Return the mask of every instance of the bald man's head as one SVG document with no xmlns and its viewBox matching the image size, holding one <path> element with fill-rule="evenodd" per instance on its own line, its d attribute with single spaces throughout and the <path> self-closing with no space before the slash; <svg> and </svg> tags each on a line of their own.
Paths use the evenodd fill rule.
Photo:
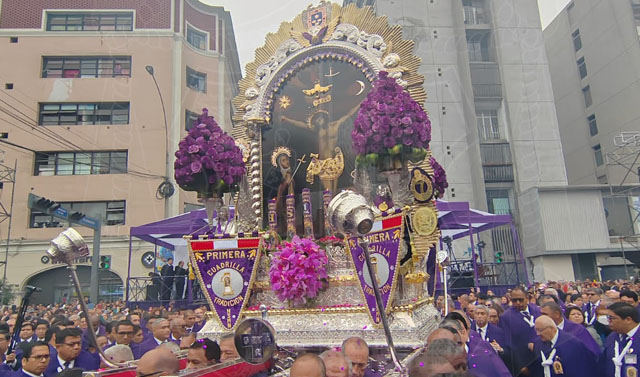
<svg viewBox="0 0 640 377">
<path fill-rule="evenodd" d="M 413 359 L 409 367 L 409 375 L 413 377 L 429 377 L 442 374 L 453 374 L 463 372 L 467 369 L 466 353 L 463 347 L 450 340 L 444 339 L 436 339 L 426 347 L 420 355 Z"/>
<path fill-rule="evenodd" d="M 137 364 L 137 375 L 148 375 L 158 373 L 159 376 L 174 375 L 179 371 L 180 367 L 179 361 L 172 352 L 165 348 L 157 348 L 144 354 Z"/>
<path fill-rule="evenodd" d="M 427 344 L 429 344 L 436 340 L 441 339 L 451 340 L 456 343 L 460 343 L 461 339 L 460 335 L 451 331 L 451 330 L 455 330 L 457 333 L 457 329 L 453 328 L 438 328 L 429 335 L 427 339 Z"/>
<path fill-rule="evenodd" d="M 550 316 L 542 315 L 536 319 L 535 324 L 535 329 L 536 333 L 544 343 L 552 340 L 555 336 L 558 330 L 554 321 Z"/>
<path fill-rule="evenodd" d="M 290 377 L 326 377 L 325 364 L 319 356 L 312 354 L 308 353 L 298 357 L 293 364 L 290 371 Z"/>
</svg>

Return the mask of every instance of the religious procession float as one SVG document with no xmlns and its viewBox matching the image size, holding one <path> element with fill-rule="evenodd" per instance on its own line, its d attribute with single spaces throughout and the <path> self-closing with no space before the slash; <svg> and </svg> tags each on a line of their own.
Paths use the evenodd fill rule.
<svg viewBox="0 0 640 377">
<path fill-rule="evenodd" d="M 378 375 L 398 375 L 435 326 L 437 312 L 428 293 L 435 281 L 428 273 L 447 256 L 444 252 L 435 253 L 440 234 L 435 200 L 448 188 L 445 172 L 430 154 L 431 123 L 423 107 L 427 96 L 423 86 L 424 78 L 417 71 L 421 60 L 413 55 L 413 42 L 402 39 L 402 27 L 389 25 L 385 17 L 376 17 L 370 8 L 344 7 L 324 1 L 308 8 L 290 22 L 283 22 L 277 32 L 267 35 L 264 46 L 256 50 L 254 61 L 246 66 L 246 75 L 238 84 L 240 94 L 234 98 L 233 130 L 228 135 L 217 124 L 213 116 L 205 108 L 175 152 L 175 179 L 182 189 L 196 192 L 207 211 L 209 225 L 204 231 L 186 235 L 191 263 L 212 310 L 199 335 L 217 339 L 224 333 L 235 332 L 236 347 L 245 363 L 215 366 L 208 375 L 198 371 L 194 376 L 249 375 L 266 367 L 276 374 L 300 352 L 339 346 L 348 337 L 359 336 L 368 342 Z M 48 253 L 67 264 L 75 277 L 75 268 L 70 261 L 89 252 L 78 232 L 69 229 L 54 240 Z M 127 376 L 136 371 L 124 368 L 121 375 Z M 237 370 L 249 366 L 246 374 Z"/>
<path fill-rule="evenodd" d="M 206 108 L 178 147 L 175 164 L 175 179 L 183 189 L 197 192 L 209 215 L 210 231 L 196 236 L 187 235 L 191 261 L 213 311 L 201 334 L 214 339 L 235 329 L 246 318 L 265 318 L 275 331 L 277 346 L 296 351 L 338 346 L 351 335 L 364 338 L 382 361 L 404 357 L 423 344 L 435 324 L 436 309 L 429 305 L 427 263 L 436 264 L 435 246 L 440 236 L 435 200 L 448 187 L 445 174 L 430 152 L 431 124 L 423 106 L 426 99 L 422 76 L 417 71 L 421 60 L 413 55 L 413 41 L 403 40 L 401 26 L 390 26 L 385 17 L 376 17 L 371 9 L 323 2 L 307 8 L 291 22 L 283 22 L 277 32 L 267 35 L 264 46 L 256 50 L 254 61 L 246 66 L 246 76 L 239 83 L 239 95 L 232 100 L 235 110 L 232 135 L 224 134 Z M 245 337 L 243 354 L 262 357 L 263 348 Z M 390 336 L 399 356 L 389 351 Z"/>
</svg>

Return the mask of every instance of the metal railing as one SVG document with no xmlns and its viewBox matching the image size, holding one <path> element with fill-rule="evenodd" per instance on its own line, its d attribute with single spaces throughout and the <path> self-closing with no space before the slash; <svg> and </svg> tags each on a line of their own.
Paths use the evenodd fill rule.
<svg viewBox="0 0 640 377">
<path fill-rule="evenodd" d="M 495 165 L 483 165 L 483 170 L 484 178 L 485 182 L 510 182 L 514 181 L 513 168 L 512 164 L 505 164 Z"/>
<path fill-rule="evenodd" d="M 464 20 L 464 24 L 468 25 L 472 25 L 487 24 L 488 20 L 486 16 L 486 13 L 484 9 L 480 7 L 468 6 L 463 7 Z"/>
<path fill-rule="evenodd" d="M 205 303 L 206 299 L 197 280 L 190 280 L 186 279 L 185 286 L 184 297 L 179 297 L 176 291 L 175 281 L 170 286 L 165 284 L 161 277 L 130 277 L 128 280 L 126 296 L 129 303 L 139 303 L 143 302 L 152 303 L 157 303 L 165 305 L 172 301 L 177 301 L 186 300 L 188 304 L 201 303 Z M 163 297 L 163 293 L 167 293 L 168 291 L 169 295 Z"/>
<path fill-rule="evenodd" d="M 474 84 L 472 85 L 474 97 L 479 98 L 502 98 L 502 88 L 501 84 Z"/>
</svg>

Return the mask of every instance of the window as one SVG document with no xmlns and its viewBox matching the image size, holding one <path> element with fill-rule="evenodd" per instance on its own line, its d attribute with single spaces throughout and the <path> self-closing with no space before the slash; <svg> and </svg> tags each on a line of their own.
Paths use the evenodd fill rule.
<svg viewBox="0 0 640 377">
<path fill-rule="evenodd" d="M 205 33 L 197 31 L 191 27 L 187 27 L 187 42 L 194 47 L 201 50 L 207 50 L 206 43 L 207 39 L 207 35 Z"/>
<path fill-rule="evenodd" d="M 577 64 L 579 73 L 581 79 L 584 79 L 587 75 L 587 69 L 584 57 L 581 57 L 581 58 L 577 60 Z"/>
<path fill-rule="evenodd" d="M 487 204 L 487 208 L 490 213 L 499 214 L 511 214 L 512 205 L 511 205 L 509 189 L 486 189 Z"/>
<path fill-rule="evenodd" d="M 591 106 L 592 104 L 592 99 L 591 95 L 590 86 L 587 86 L 582 89 L 582 90 L 584 97 L 585 105 L 587 108 Z"/>
<path fill-rule="evenodd" d="M 206 91 L 206 74 L 198 72 L 188 67 L 187 66 L 186 75 L 186 82 L 188 87 L 194 90 L 199 91 L 205 93 Z"/>
<path fill-rule="evenodd" d="M 97 201 L 95 202 L 58 202 L 62 207 L 70 212 L 80 212 L 89 217 L 98 218 L 102 219 L 107 226 L 118 225 L 125 225 L 125 217 L 126 201 Z M 34 209 L 31 209 L 29 228 L 44 228 L 61 227 L 65 226 L 64 221 Z"/>
<path fill-rule="evenodd" d="M 35 158 L 35 164 L 34 175 L 39 176 L 68 175 L 118 174 L 127 173 L 127 169 L 128 151 L 106 151 L 86 152 L 37 152 Z"/>
<path fill-rule="evenodd" d="M 578 51 L 582 48 L 582 44 L 580 34 L 579 29 L 576 29 L 576 31 L 572 33 L 573 42 L 574 46 L 574 50 L 577 52 Z"/>
<path fill-rule="evenodd" d="M 86 78 L 109 77 L 131 77 L 131 57 L 107 57 L 43 57 L 43 65 L 42 78 Z"/>
<path fill-rule="evenodd" d="M 488 22 L 484 7 L 485 6 L 484 1 L 480 0 L 463 0 L 463 6 L 464 24 L 469 25 L 487 24 Z"/>
<path fill-rule="evenodd" d="M 186 110 L 185 113 L 185 130 L 188 131 L 192 128 L 193 128 L 195 124 L 194 124 L 197 120 L 199 116 L 199 115 L 195 113 L 188 110 Z"/>
<path fill-rule="evenodd" d="M 597 145 L 592 147 L 594 154 L 596 165 L 597 166 L 601 166 L 604 164 L 604 160 L 600 144 Z"/>
<path fill-rule="evenodd" d="M 130 104 L 127 102 L 108 102 L 106 103 L 40 103 L 39 124 L 44 126 L 55 125 L 104 125 L 129 124 L 129 111 Z"/>
<path fill-rule="evenodd" d="M 468 30 L 466 35 L 469 58 L 470 62 L 480 62 L 478 61 L 488 62 L 492 61 L 490 54 L 489 46 L 490 38 L 490 33 L 486 31 Z"/>
<path fill-rule="evenodd" d="M 64 13 L 56 12 L 47 14 L 47 20 L 46 31 L 133 31 L 133 12 L 108 12 L 103 13 L 85 12 L 78 12 Z"/>
<path fill-rule="evenodd" d="M 476 116 L 478 127 L 479 136 L 481 141 L 492 140 L 501 140 L 501 135 L 500 130 L 498 122 L 497 110 L 476 110 Z"/>
<path fill-rule="evenodd" d="M 595 114 L 591 114 L 587 119 L 589 124 L 590 135 L 593 136 L 597 135 L 598 134 L 598 130 L 597 125 Z"/>
</svg>

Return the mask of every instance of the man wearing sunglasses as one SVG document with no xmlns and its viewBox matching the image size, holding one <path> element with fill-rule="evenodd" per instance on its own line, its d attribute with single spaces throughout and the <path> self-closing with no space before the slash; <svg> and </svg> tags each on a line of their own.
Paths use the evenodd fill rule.
<svg viewBox="0 0 640 377">
<path fill-rule="evenodd" d="M 519 376 L 524 368 L 534 360 L 535 356 L 528 346 L 536 339 L 535 327 L 535 319 L 540 316 L 540 309 L 536 306 L 532 304 L 528 304 L 527 293 L 522 287 L 515 287 L 511 293 L 512 307 L 506 310 L 500 318 L 500 325 L 504 332 L 505 342 L 509 351 L 511 371 L 513 376 Z"/>
<path fill-rule="evenodd" d="M 85 371 L 92 371 L 97 370 L 100 366 L 99 360 L 87 351 L 82 349 L 82 331 L 77 328 L 66 328 L 55 333 L 55 347 L 58 354 L 50 360 L 45 372 L 45 376 L 54 376 L 64 370 L 72 368 L 79 368 Z"/>
<path fill-rule="evenodd" d="M 601 297 L 603 293 L 602 289 L 596 288 L 589 288 L 587 292 L 588 303 L 586 303 L 583 309 L 584 314 L 585 318 L 585 324 L 592 326 L 595 322 L 597 317 L 596 310 L 601 302 Z"/>
<path fill-rule="evenodd" d="M 22 362 L 22 368 L 17 372 L 9 376 L 16 377 L 42 377 L 49 363 L 50 359 L 49 347 L 45 342 L 37 341 L 36 342 L 24 344 L 22 348 L 23 349 Z"/>
<path fill-rule="evenodd" d="M 106 349 L 117 344 L 124 345 L 130 348 L 135 360 L 139 359 L 141 355 L 140 352 L 140 346 L 136 343 L 133 342 L 134 330 L 134 326 L 132 322 L 128 320 L 122 320 L 115 325 L 116 341 L 114 344 L 105 348 Z"/>
</svg>

